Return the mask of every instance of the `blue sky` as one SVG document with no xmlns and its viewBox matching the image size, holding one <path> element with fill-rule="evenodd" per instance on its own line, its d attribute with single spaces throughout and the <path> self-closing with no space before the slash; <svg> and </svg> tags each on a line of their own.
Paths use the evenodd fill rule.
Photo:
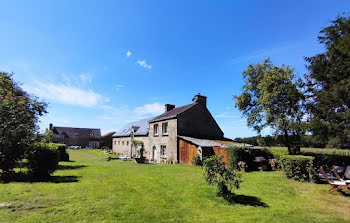
<svg viewBox="0 0 350 223">
<path fill-rule="evenodd" d="M 317 33 L 339 14 L 344 12 L 348 15 L 350 2 L 345 0 L 333 1 L 257 1 L 161 1 L 1 1 L 0 28 L 0 69 L 14 73 L 15 80 L 21 82 L 24 89 L 49 103 L 48 114 L 41 118 L 40 126 L 43 130 L 51 123 L 57 126 L 88 127 L 101 128 L 103 133 L 121 128 L 126 122 L 157 115 L 163 111 L 165 102 L 179 106 L 190 103 L 193 96 L 198 93 L 208 97 L 208 107 L 227 137 L 233 138 L 256 135 L 253 131 L 246 127 L 246 121 L 234 106 L 233 96 L 240 93 L 243 82 L 241 73 L 246 69 L 248 64 L 260 62 L 269 56 L 274 64 L 285 64 L 295 68 L 295 74 L 302 75 L 305 71 L 304 56 L 311 56 L 324 50 L 317 42 Z"/>
</svg>

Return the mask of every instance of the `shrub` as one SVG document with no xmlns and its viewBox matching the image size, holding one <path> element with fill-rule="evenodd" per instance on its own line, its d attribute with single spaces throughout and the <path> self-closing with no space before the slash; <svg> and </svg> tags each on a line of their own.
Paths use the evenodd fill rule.
<svg viewBox="0 0 350 223">
<path fill-rule="evenodd" d="M 252 170 L 254 166 L 256 166 L 253 161 L 256 157 L 263 157 L 267 160 L 271 159 L 273 157 L 272 153 L 268 150 L 264 148 L 260 148 L 240 147 L 231 147 L 229 150 L 229 155 L 230 155 L 229 159 L 230 167 L 234 169 L 238 169 L 238 162 L 243 161 L 241 162 L 245 162 L 250 170 Z"/>
<path fill-rule="evenodd" d="M 59 155 L 58 150 L 51 148 L 48 147 L 46 143 L 34 143 L 26 152 L 25 156 L 28 161 L 28 167 L 29 171 L 33 176 L 36 179 L 40 180 L 47 179 L 50 175 L 52 173 L 57 169 Z"/>
<path fill-rule="evenodd" d="M 69 161 L 69 155 L 66 150 L 67 148 L 65 144 L 56 144 L 58 152 L 59 152 L 59 161 Z M 52 144 L 54 144 L 53 142 Z"/>
<path fill-rule="evenodd" d="M 67 146 L 65 144 L 53 143 L 52 142 L 48 143 L 42 142 L 37 143 L 39 144 L 43 147 L 49 148 L 57 151 L 59 155 L 59 161 L 69 161 L 69 155 L 66 150 L 67 148 Z"/>
<path fill-rule="evenodd" d="M 201 157 L 197 154 L 197 155 L 193 157 L 192 162 L 193 165 L 198 166 L 202 166 L 203 164 Z"/>
<path fill-rule="evenodd" d="M 333 165 L 341 166 L 345 166 L 350 165 L 350 156 L 346 154 L 329 153 L 311 152 L 302 152 L 303 155 L 307 156 L 311 156 L 315 158 L 313 164 L 316 169 L 318 169 L 322 166 L 324 166 L 329 169 L 331 169 Z"/>
<path fill-rule="evenodd" d="M 205 178 L 209 185 L 217 185 L 218 189 L 219 189 L 218 196 L 226 197 L 232 194 L 235 189 L 238 189 L 241 182 L 241 177 L 240 173 L 237 172 L 231 168 L 226 168 L 224 163 L 222 161 L 222 157 L 220 156 L 213 156 L 209 158 L 208 158 L 204 161 L 205 173 Z"/>
<path fill-rule="evenodd" d="M 315 158 L 311 156 L 293 155 L 286 155 L 281 157 L 281 159 L 282 167 L 287 177 L 288 178 L 292 178 L 298 181 L 307 182 L 311 181 L 315 181 L 317 180 L 317 176 L 313 163 L 315 159 Z"/>
</svg>

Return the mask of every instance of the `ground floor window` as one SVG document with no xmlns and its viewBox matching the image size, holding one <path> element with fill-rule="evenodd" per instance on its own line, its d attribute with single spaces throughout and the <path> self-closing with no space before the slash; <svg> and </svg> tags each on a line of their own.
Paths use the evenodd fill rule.
<svg viewBox="0 0 350 223">
<path fill-rule="evenodd" d="M 166 146 L 165 145 L 161 145 L 161 152 L 160 150 L 161 156 L 165 158 L 166 156 Z"/>
</svg>

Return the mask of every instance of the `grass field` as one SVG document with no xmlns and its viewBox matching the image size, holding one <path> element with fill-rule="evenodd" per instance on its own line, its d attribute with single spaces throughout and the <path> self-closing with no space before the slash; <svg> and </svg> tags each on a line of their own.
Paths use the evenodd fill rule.
<svg viewBox="0 0 350 223">
<path fill-rule="evenodd" d="M 301 152 L 310 152 L 314 153 L 331 154 L 335 154 L 339 155 L 350 156 L 350 149 L 337 149 L 319 148 L 301 148 Z M 288 151 L 287 147 L 266 147 L 275 155 L 288 155 Z"/>
<path fill-rule="evenodd" d="M 42 183 L 14 182 L 0 185 L 0 203 L 7 202 L 11 203 L 10 207 L 0 209 L 0 222 L 167 222 L 350 222 L 350 197 L 342 197 L 337 194 L 326 194 L 329 186 L 298 182 L 286 179 L 282 172 L 257 172 L 245 173 L 235 204 L 231 204 L 216 195 L 216 188 L 205 183 L 203 176 L 203 170 L 199 167 L 179 165 L 157 164 L 139 165 L 129 161 L 112 160 L 108 163 L 98 150 L 92 151 L 77 150 L 69 151 L 72 162 L 61 162 L 60 170 L 56 171 L 51 181 Z"/>
</svg>

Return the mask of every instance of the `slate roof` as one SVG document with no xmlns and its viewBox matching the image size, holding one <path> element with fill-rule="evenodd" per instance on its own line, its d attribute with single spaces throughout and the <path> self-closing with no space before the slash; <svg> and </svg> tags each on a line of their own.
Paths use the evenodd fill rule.
<svg viewBox="0 0 350 223">
<path fill-rule="evenodd" d="M 195 105 L 196 104 L 193 103 L 179 107 L 173 109 L 158 116 L 154 118 L 149 121 L 150 123 L 160 121 L 169 119 L 177 117 L 180 114 L 184 112 L 189 109 Z"/>
<path fill-rule="evenodd" d="M 127 123 L 123 128 L 119 130 L 114 134 L 113 133 L 113 137 L 119 137 L 124 136 L 124 137 L 132 135 L 131 134 L 131 129 L 134 128 L 134 135 L 139 136 L 143 135 L 147 135 L 149 131 L 149 121 L 154 118 L 153 117 L 151 118 L 143 119 L 138 121 Z"/>
<path fill-rule="evenodd" d="M 53 129 L 54 138 L 55 137 L 59 137 L 63 135 L 61 134 L 65 134 L 65 137 L 72 138 L 83 138 L 96 139 L 100 139 L 101 137 L 101 133 L 100 129 L 84 128 L 63 127 L 58 127 L 54 126 Z"/>
</svg>

